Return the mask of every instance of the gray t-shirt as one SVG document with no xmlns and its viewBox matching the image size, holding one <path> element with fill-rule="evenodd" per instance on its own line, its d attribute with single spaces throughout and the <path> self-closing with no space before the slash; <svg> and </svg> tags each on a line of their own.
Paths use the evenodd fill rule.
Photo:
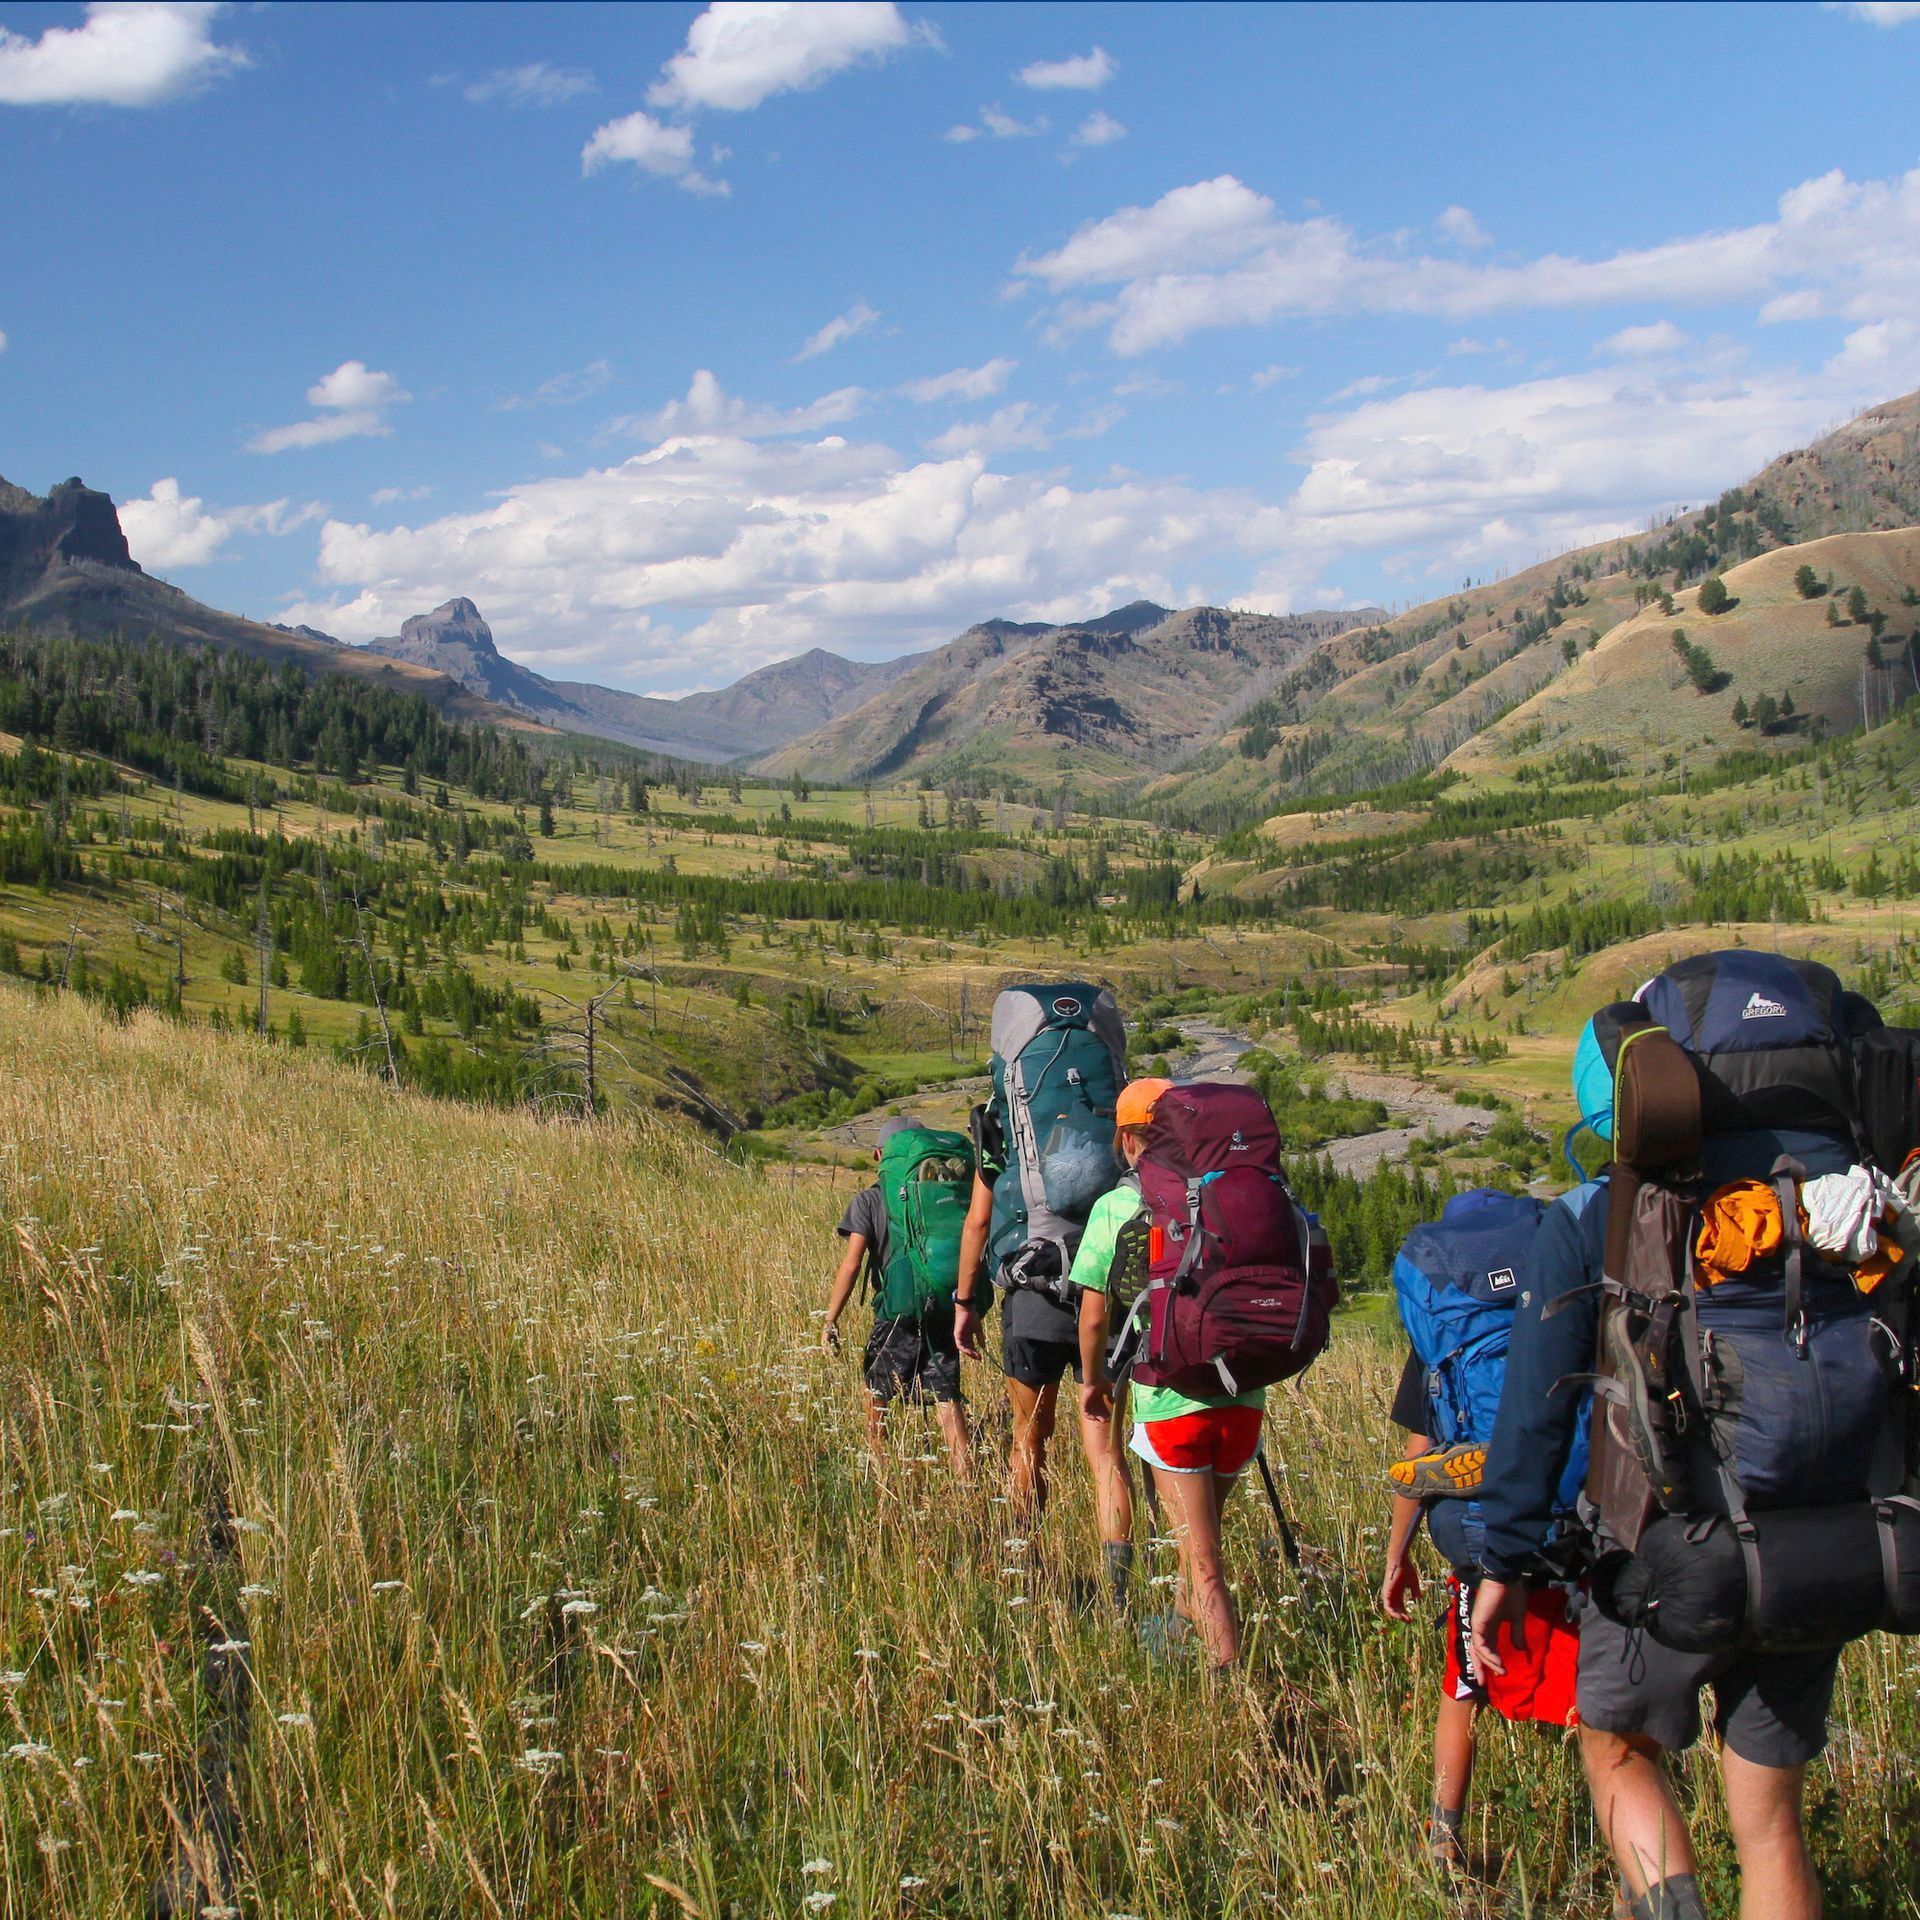
<svg viewBox="0 0 1920 1920">
<path fill-rule="evenodd" d="M 837 1232 L 843 1237 L 862 1236 L 865 1242 L 865 1284 L 876 1290 L 881 1283 L 888 1255 L 888 1224 L 884 1198 L 879 1186 L 875 1184 L 857 1192 L 849 1202 L 837 1227 Z"/>
</svg>

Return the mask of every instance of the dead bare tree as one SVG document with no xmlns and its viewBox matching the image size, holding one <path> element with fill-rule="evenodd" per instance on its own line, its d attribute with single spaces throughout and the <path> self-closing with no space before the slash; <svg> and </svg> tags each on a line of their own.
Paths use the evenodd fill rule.
<svg viewBox="0 0 1920 1920">
<path fill-rule="evenodd" d="M 391 1028 L 380 987 L 377 968 L 366 928 L 366 919 L 356 879 L 352 886 L 357 943 L 367 975 L 369 989 L 378 1020 L 385 1061 L 384 1076 L 390 1085 L 397 1087 L 400 1083 Z"/>
</svg>

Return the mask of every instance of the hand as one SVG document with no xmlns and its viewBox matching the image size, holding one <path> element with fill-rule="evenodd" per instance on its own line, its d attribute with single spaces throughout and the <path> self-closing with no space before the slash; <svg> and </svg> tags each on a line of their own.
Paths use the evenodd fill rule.
<svg viewBox="0 0 1920 1920">
<path fill-rule="evenodd" d="M 1380 1591 L 1380 1603 L 1383 1613 L 1390 1619 L 1403 1623 L 1412 1619 L 1412 1609 L 1420 1601 L 1422 1586 L 1418 1570 L 1410 1555 L 1403 1555 L 1388 1567 Z"/>
<path fill-rule="evenodd" d="M 1080 1404 L 1081 1416 L 1085 1420 L 1103 1424 L 1110 1422 L 1114 1411 L 1114 1392 L 1110 1382 L 1085 1382 L 1080 1389 Z"/>
<path fill-rule="evenodd" d="M 835 1357 L 841 1349 L 841 1342 L 836 1323 L 833 1319 L 827 1319 L 823 1325 L 821 1337 L 821 1346 L 823 1353 Z"/>
<path fill-rule="evenodd" d="M 956 1344 L 962 1352 L 977 1359 L 982 1351 L 981 1341 L 982 1323 L 980 1314 L 973 1304 L 956 1301 L 954 1333 Z"/>
<path fill-rule="evenodd" d="M 1504 1582 L 1488 1578 L 1480 1582 L 1473 1605 L 1471 1625 L 1471 1645 L 1474 1662 L 1482 1671 L 1504 1676 L 1508 1668 L 1495 1648 L 1500 1625 L 1509 1626 L 1512 1647 L 1525 1652 L 1527 1644 L 1525 1636 L 1527 1589 L 1524 1581 Z"/>
</svg>

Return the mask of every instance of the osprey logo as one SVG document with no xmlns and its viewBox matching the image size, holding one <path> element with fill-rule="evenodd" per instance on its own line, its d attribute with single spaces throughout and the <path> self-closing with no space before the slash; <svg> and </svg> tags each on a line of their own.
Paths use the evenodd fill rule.
<svg viewBox="0 0 1920 1920">
<path fill-rule="evenodd" d="M 1751 994 L 1740 1017 L 1744 1020 L 1764 1018 L 1786 1017 L 1787 1009 L 1783 1004 L 1756 991 Z"/>
<path fill-rule="evenodd" d="M 1497 1269 L 1487 1275 L 1489 1287 L 1495 1292 L 1511 1290 L 1516 1286 L 1516 1275 L 1512 1269 Z"/>
<path fill-rule="evenodd" d="M 1070 997 L 1059 997 L 1052 1004 L 1052 1010 L 1054 1014 L 1064 1017 L 1068 1017 L 1078 1014 L 1081 1010 L 1079 1001 Z"/>
</svg>

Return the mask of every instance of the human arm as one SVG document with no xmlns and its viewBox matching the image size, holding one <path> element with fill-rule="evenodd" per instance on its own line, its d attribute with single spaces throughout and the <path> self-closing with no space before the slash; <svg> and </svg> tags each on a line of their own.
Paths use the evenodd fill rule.
<svg viewBox="0 0 1920 1920">
<path fill-rule="evenodd" d="M 961 1233 L 955 1296 L 955 1340 L 962 1351 L 977 1358 L 981 1352 L 981 1317 L 974 1295 L 982 1282 L 993 1195 L 992 1185 L 976 1170 L 968 1212 Z"/>
<path fill-rule="evenodd" d="M 1500 1626 L 1509 1628 L 1509 1645 L 1516 1650 L 1526 1651 L 1527 1586 L 1524 1580 L 1502 1580 L 1487 1576 L 1478 1583 L 1473 1601 L 1470 1630 L 1472 1660 L 1481 1670 L 1504 1676 L 1507 1667 L 1498 1646 Z"/>
<path fill-rule="evenodd" d="M 1421 1520 L 1422 1502 L 1397 1492 L 1392 1497 L 1393 1507 L 1384 1575 L 1380 1593 L 1380 1606 L 1388 1618 L 1402 1622 L 1409 1620 L 1421 1594 L 1420 1576 L 1410 1551 Z M 1411 1459 L 1427 1451 L 1431 1441 L 1424 1433 L 1410 1433 L 1403 1457 Z"/>
<path fill-rule="evenodd" d="M 845 1255 L 833 1279 L 827 1304 L 821 1338 L 822 1349 L 829 1353 L 836 1352 L 839 1344 L 838 1323 L 852 1294 L 864 1260 L 867 1244 L 866 1236 L 858 1232 L 848 1233 Z"/>
<path fill-rule="evenodd" d="M 1105 1359 L 1109 1326 L 1108 1294 L 1102 1289 L 1087 1287 L 1081 1292 L 1078 1319 L 1078 1334 L 1082 1379 L 1080 1393 L 1082 1418 L 1104 1422 L 1112 1418 L 1114 1405 L 1113 1387 L 1106 1374 Z"/>
<path fill-rule="evenodd" d="M 1479 1499 L 1486 1537 L 1480 1561 L 1492 1583 L 1515 1582 L 1553 1532 L 1557 1493 L 1576 1439 L 1585 1397 L 1568 1381 L 1592 1372 L 1598 1326 L 1598 1283 L 1604 1259 L 1605 1187 L 1591 1184 L 1563 1197 L 1546 1213 L 1525 1264 L 1525 1288 L 1516 1309 L 1501 1397 Z"/>
</svg>

